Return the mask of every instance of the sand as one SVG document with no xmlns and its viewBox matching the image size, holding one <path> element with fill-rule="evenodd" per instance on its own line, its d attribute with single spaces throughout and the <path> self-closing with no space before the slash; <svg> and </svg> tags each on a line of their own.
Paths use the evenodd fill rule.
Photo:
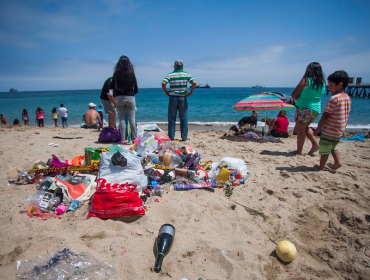
<svg viewBox="0 0 370 280">
<path fill-rule="evenodd" d="M 84 147 L 110 146 L 97 143 L 98 131 L 75 128 L 35 128 L 8 125 L 1 126 L 0 155 L 1 159 L 0 186 L 0 279 L 16 279 L 16 261 L 21 260 L 31 260 L 40 256 L 45 258 L 63 246 L 76 253 L 87 252 L 96 258 L 114 266 L 115 272 L 111 279 L 195 279 L 343 279 L 370 279 L 370 200 L 370 142 L 341 142 L 339 148 L 344 165 L 337 171 L 318 171 L 312 167 L 319 162 L 319 156 L 296 157 L 290 152 L 295 150 L 296 140 L 295 135 L 278 143 L 253 141 L 238 137 L 224 137 L 225 130 L 190 130 L 188 144 L 201 154 L 203 159 L 218 162 L 226 156 L 244 160 L 250 173 L 249 182 L 234 188 L 232 197 L 226 197 L 223 189 L 195 190 L 180 192 L 167 188 L 162 199 L 164 203 L 148 201 L 148 214 L 136 220 L 85 218 L 89 206 L 85 204 L 75 212 L 65 213 L 61 219 L 42 220 L 28 217 L 25 210 L 28 203 L 22 200 L 37 192 L 34 185 L 8 185 L 7 181 L 17 179 L 17 173 L 9 167 L 23 168 L 31 161 L 50 158 L 53 153 L 61 158 L 70 159 L 84 153 Z M 154 273 L 152 269 L 154 264 L 153 245 L 160 226 L 165 223 L 172 223 L 176 229 L 175 241 L 170 252 L 165 258 L 161 274 Z M 289 264 L 281 263 L 274 254 L 277 242 L 289 239 L 297 248 L 297 258 Z M 78 135 L 84 137 L 79 139 L 55 139 L 55 135 Z M 50 142 L 59 143 L 59 147 L 48 146 Z M 309 147 L 307 141 L 303 151 L 308 153 Z"/>
</svg>

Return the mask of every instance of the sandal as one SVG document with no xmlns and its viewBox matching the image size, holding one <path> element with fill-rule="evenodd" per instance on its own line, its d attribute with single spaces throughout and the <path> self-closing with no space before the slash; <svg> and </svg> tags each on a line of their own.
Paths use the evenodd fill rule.
<svg viewBox="0 0 370 280">
<path fill-rule="evenodd" d="M 314 156 L 314 155 L 319 149 L 319 147 L 316 147 L 312 149 L 308 152 L 308 155 L 313 156 Z"/>
</svg>

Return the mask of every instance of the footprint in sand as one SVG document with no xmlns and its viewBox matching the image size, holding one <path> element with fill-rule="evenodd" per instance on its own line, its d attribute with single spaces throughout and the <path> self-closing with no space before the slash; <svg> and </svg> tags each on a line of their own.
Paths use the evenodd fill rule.
<svg viewBox="0 0 370 280">
<path fill-rule="evenodd" d="M 81 237 L 82 241 L 84 241 L 87 247 L 92 247 L 94 239 L 95 240 L 99 240 L 107 238 L 107 236 L 105 232 L 99 232 L 95 234 L 89 234 L 87 233 L 82 236 Z"/>
</svg>

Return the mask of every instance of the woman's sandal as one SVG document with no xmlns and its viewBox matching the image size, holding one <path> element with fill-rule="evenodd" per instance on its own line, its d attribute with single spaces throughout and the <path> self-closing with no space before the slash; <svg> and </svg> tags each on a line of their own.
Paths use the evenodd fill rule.
<svg viewBox="0 0 370 280">
<path fill-rule="evenodd" d="M 313 156 L 314 156 L 314 155 L 319 149 L 319 147 L 316 147 L 312 149 L 308 152 L 308 155 Z"/>
</svg>

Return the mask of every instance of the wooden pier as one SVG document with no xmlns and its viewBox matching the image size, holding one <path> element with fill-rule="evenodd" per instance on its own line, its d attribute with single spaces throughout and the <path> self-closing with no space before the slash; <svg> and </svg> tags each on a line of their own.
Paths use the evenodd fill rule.
<svg viewBox="0 0 370 280">
<path fill-rule="evenodd" d="M 346 93 L 351 97 L 366 98 L 370 98 L 370 84 L 362 84 L 358 85 L 348 85 L 345 90 Z M 329 94 L 330 94 L 328 87 L 327 86 L 326 93 Z"/>
</svg>

